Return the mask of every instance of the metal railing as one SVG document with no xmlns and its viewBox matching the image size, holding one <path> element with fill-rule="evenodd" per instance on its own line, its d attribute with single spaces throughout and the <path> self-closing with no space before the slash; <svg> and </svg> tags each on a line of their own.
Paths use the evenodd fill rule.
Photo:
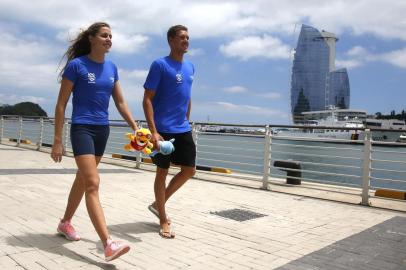
<svg viewBox="0 0 406 270">
<path fill-rule="evenodd" d="M 260 126 L 256 125 L 241 125 L 198 123 L 192 123 L 193 137 L 197 147 L 197 164 L 210 167 L 218 167 L 232 169 L 232 174 L 218 174 L 219 178 L 227 178 L 242 179 L 256 182 L 264 189 L 274 189 L 278 186 L 293 186 L 284 181 L 288 178 L 297 180 L 301 183 L 300 187 L 309 189 L 334 187 L 334 189 L 344 193 L 350 189 L 355 194 L 360 197 L 360 203 L 364 205 L 370 205 L 370 199 L 374 197 L 373 191 L 380 189 L 396 190 L 402 192 L 406 192 L 406 153 L 406 144 L 391 142 L 377 142 L 372 140 L 373 129 L 356 129 L 363 134 L 362 140 L 310 137 L 276 133 L 277 128 L 294 129 L 305 129 L 301 126 L 279 125 Z M 27 143 L 35 145 L 38 151 L 44 147 L 51 147 L 53 142 L 53 118 L 6 116 L 1 116 L 0 123 L 0 143 L 9 140 L 19 146 Z M 136 158 L 135 167 L 141 168 L 143 158 L 149 158 L 140 152 L 127 152 L 122 148 L 128 142 L 125 135 L 131 129 L 122 121 L 112 121 L 109 140 L 104 157 L 109 158 L 116 153 L 128 155 Z M 63 137 L 64 146 L 67 152 L 72 152 L 69 136 L 70 123 L 67 119 L 64 124 Z M 274 166 L 276 161 L 282 161 L 300 164 L 300 168 Z M 354 130 L 350 128 L 312 127 L 312 129 L 339 129 L 350 132 Z M 379 132 L 393 132 L 393 130 L 379 130 Z M 146 126 L 146 123 L 141 121 L 138 126 Z"/>
</svg>

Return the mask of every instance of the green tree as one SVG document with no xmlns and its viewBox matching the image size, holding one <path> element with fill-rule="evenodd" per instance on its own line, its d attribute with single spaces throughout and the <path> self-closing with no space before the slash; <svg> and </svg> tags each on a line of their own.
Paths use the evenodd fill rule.
<svg viewBox="0 0 406 270">
<path fill-rule="evenodd" d="M 40 116 L 47 117 L 47 113 L 37 104 L 30 102 L 22 102 L 12 106 L 8 105 L 4 105 L 0 106 L 0 114 L 5 115 L 12 115 L 31 116 Z"/>
<path fill-rule="evenodd" d="M 346 106 L 345 102 L 344 97 L 341 97 L 340 101 L 338 102 L 337 107 L 341 109 L 345 109 L 346 107 Z"/>
<path fill-rule="evenodd" d="M 299 115 L 303 112 L 311 111 L 310 110 L 310 105 L 308 100 L 304 94 L 304 90 L 302 87 L 300 92 L 297 103 L 294 109 L 294 115 Z"/>
</svg>

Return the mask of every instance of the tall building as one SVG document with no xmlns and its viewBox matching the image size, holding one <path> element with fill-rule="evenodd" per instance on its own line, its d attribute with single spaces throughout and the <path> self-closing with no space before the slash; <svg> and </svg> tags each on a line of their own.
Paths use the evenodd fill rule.
<svg viewBox="0 0 406 270">
<path fill-rule="evenodd" d="M 343 109 L 348 109 L 350 102 L 350 90 L 347 70 L 344 68 L 335 70 L 335 46 L 337 39 L 334 34 L 324 31 L 319 31 L 315 28 L 306 25 L 302 25 L 294 57 L 292 72 L 291 91 L 291 110 L 294 122 L 297 123 L 303 118 L 302 112 L 324 110 L 332 106 Z"/>
</svg>

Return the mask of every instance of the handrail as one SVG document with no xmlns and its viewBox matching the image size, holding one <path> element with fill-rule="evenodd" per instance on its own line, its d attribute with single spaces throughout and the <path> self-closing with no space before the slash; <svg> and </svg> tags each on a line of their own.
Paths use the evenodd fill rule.
<svg viewBox="0 0 406 270">
<path fill-rule="evenodd" d="M 219 124 L 224 127 L 235 127 L 235 133 L 204 132 L 202 128 L 203 125 L 215 127 L 215 124 L 194 122 L 192 126 L 192 132 L 197 148 L 197 160 L 201 165 L 216 164 L 220 167 L 226 167 L 231 169 L 233 173 L 229 176 L 223 176 L 255 181 L 262 181 L 262 189 L 272 189 L 273 184 L 279 183 L 272 176 L 283 178 L 284 171 L 302 172 L 302 177 L 289 176 L 303 181 L 346 186 L 350 185 L 359 189 L 359 194 L 362 204 L 370 205 L 370 189 L 376 187 L 390 187 L 394 185 L 394 189 L 406 186 L 406 174 L 406 170 L 402 169 L 405 164 L 406 147 L 388 149 L 386 145 L 395 146 L 406 146 L 404 143 L 384 143 L 371 140 L 372 131 L 383 131 L 400 132 L 397 130 L 375 129 L 363 129 L 364 139 L 355 141 L 346 139 L 313 138 L 273 134 L 276 127 L 283 128 L 287 127 L 304 129 L 304 126 L 286 125 L 253 125 Z M 37 145 L 36 149 L 41 150 L 53 143 L 53 118 L 45 117 L 26 117 L 1 115 L 0 122 L 0 143 L 7 139 L 22 147 L 25 142 L 30 140 Z M 110 120 L 112 128 L 106 152 L 126 153 L 122 146 L 127 143 L 126 138 L 120 134 L 129 127 L 124 121 L 120 120 Z M 301 169 L 283 169 L 273 166 L 273 160 L 290 160 L 302 164 Z M 71 152 L 69 129 L 71 120 L 67 118 L 64 122 L 63 139 L 65 149 Z M 322 127 L 306 127 L 312 129 L 321 129 L 325 128 L 345 130 L 362 130 L 358 128 Z M 127 153 L 132 156 L 147 157 L 138 152 Z M 357 184 L 345 182 L 346 178 L 356 179 Z M 141 158 L 137 158 L 136 167 L 140 168 L 142 162 Z M 138 121 L 138 126 L 147 126 L 145 121 Z M 252 131 L 262 134 L 248 134 L 249 127 Z M 259 129 L 254 131 L 253 126 Z M 375 167 L 378 162 L 380 167 Z"/>
<path fill-rule="evenodd" d="M 314 147 L 316 146 L 302 145 L 295 145 L 289 144 L 273 143 L 273 145 L 278 145 L 290 147 L 295 148 L 310 148 L 327 149 L 331 149 L 329 150 L 336 149 L 344 150 L 355 151 L 362 151 L 359 149 L 352 148 L 334 147 L 324 146 L 320 146 Z"/>
<path fill-rule="evenodd" d="M 232 157 L 230 156 L 235 156 L 235 154 L 221 153 L 212 152 L 202 151 L 198 151 L 200 150 L 196 151 L 199 153 L 208 154 L 212 154 L 222 156 L 227 156 Z M 262 157 L 253 156 L 249 156 L 250 159 L 262 160 Z"/>
<path fill-rule="evenodd" d="M 286 154 L 297 155 L 313 157 L 320 157 L 333 158 L 350 159 L 357 160 L 361 160 L 361 158 L 352 157 L 342 156 L 323 155 L 310 154 L 293 152 L 279 151 L 275 150 L 272 152 L 277 153 L 282 153 Z"/>
</svg>

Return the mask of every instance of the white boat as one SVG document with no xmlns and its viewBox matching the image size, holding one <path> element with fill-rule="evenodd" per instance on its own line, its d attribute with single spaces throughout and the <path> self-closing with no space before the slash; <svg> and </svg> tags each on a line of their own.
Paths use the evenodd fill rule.
<svg viewBox="0 0 406 270">
<path fill-rule="evenodd" d="M 406 132 L 404 133 L 402 133 L 399 137 L 399 142 L 402 143 L 406 143 Z"/>
<path fill-rule="evenodd" d="M 372 131 L 372 138 L 374 141 L 395 142 L 400 142 L 402 134 L 406 133 L 406 126 L 404 121 L 393 119 L 366 119 L 365 124 L 366 128 L 374 129 L 378 128 L 394 130 L 395 131 L 378 131 L 376 130 Z"/>
<path fill-rule="evenodd" d="M 365 135 L 364 128 L 374 128 L 391 129 L 395 131 L 385 131 L 373 130 L 371 136 L 373 141 L 392 142 L 399 142 L 403 131 L 406 135 L 406 126 L 404 121 L 394 120 L 367 119 L 365 115 L 359 113 L 363 111 L 355 110 L 342 110 L 331 108 L 325 111 L 309 112 L 303 113 L 304 119 L 309 118 L 314 118 L 309 120 L 303 120 L 299 128 L 289 128 L 273 130 L 273 136 L 280 136 L 306 138 L 321 138 L 349 140 L 364 140 Z M 343 128 L 351 128 L 351 130 L 341 129 Z M 325 128 L 313 128 L 315 127 L 327 127 Z"/>
<path fill-rule="evenodd" d="M 309 120 L 305 122 L 301 125 L 303 127 L 295 128 L 276 129 L 272 132 L 274 136 L 281 136 L 303 138 L 321 138 L 349 140 L 359 140 L 364 138 L 364 124 L 360 121 L 354 120 L 340 121 L 331 117 L 327 117 L 329 118 L 318 120 Z M 341 129 L 343 128 L 353 128 L 354 130 Z M 327 127 L 325 128 L 313 128 L 315 127 Z"/>
</svg>

